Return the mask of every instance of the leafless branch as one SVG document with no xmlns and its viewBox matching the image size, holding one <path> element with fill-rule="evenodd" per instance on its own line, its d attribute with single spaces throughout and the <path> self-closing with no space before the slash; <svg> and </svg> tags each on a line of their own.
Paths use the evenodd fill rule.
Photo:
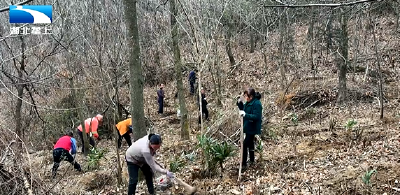
<svg viewBox="0 0 400 195">
<path fill-rule="evenodd" d="M 330 4 L 301 4 L 297 5 L 293 4 L 285 4 L 280 1 L 277 0 L 274 2 L 281 3 L 277 5 L 262 5 L 265 7 L 284 7 L 291 8 L 308 7 L 336 7 L 345 6 L 349 6 L 357 4 L 367 3 L 370 2 L 374 2 L 378 0 L 363 0 L 351 2 L 334 3 Z"/>
<path fill-rule="evenodd" d="M 23 5 L 28 3 L 34 0 L 27 0 L 19 3 L 13 4 L 16 5 Z M 1 12 L 8 11 L 9 9 L 9 7 L 3 7 L 5 8 L 1 8 L 0 11 Z"/>
</svg>

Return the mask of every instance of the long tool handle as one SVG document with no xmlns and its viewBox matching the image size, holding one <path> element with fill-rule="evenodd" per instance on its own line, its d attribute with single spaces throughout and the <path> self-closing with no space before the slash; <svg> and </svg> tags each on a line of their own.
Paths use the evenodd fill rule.
<svg viewBox="0 0 400 195">
<path fill-rule="evenodd" d="M 176 177 L 174 178 L 180 185 L 184 186 L 184 187 L 188 194 L 193 195 L 197 190 L 197 188 L 190 185 L 180 179 Z"/>
<path fill-rule="evenodd" d="M 182 185 L 187 192 L 188 194 L 193 195 L 194 195 L 197 190 L 197 188 L 190 185 L 180 179 L 175 176 L 173 179 L 176 181 L 177 181 L 178 184 Z M 156 161 L 154 162 L 157 164 L 162 168 L 164 167 L 159 163 Z"/>
<path fill-rule="evenodd" d="M 242 166 L 243 150 L 243 142 L 244 138 L 243 127 L 243 117 L 240 116 L 241 120 L 241 124 L 240 137 L 240 145 L 241 143 L 240 152 L 240 160 L 239 158 L 240 163 L 238 177 L 238 181 L 240 181 L 241 177 Z"/>
</svg>

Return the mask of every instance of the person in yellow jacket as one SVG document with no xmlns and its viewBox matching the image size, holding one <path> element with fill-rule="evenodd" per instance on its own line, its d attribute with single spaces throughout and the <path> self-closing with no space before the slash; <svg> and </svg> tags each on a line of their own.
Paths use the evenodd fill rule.
<svg viewBox="0 0 400 195">
<path fill-rule="evenodd" d="M 118 148 L 121 148 L 122 142 L 122 138 L 125 138 L 126 141 L 129 146 L 133 145 L 132 144 L 130 135 L 132 132 L 132 122 L 131 118 L 129 118 L 122 121 L 120 121 L 117 125 L 116 123 L 116 127 L 119 133 L 118 144 Z"/>
</svg>

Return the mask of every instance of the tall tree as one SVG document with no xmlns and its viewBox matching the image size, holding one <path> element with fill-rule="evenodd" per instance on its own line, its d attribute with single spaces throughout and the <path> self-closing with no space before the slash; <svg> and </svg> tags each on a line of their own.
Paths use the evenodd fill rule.
<svg viewBox="0 0 400 195">
<path fill-rule="evenodd" d="M 279 22 L 280 35 L 279 44 L 279 49 L 280 63 L 279 68 L 281 76 L 281 88 L 283 91 L 286 87 L 287 86 L 286 69 L 285 60 L 284 62 L 286 55 L 284 54 L 285 48 L 285 38 L 287 38 L 286 31 L 287 25 L 287 17 L 285 18 L 282 13 L 282 17 Z M 283 13 L 287 11 L 286 8 L 281 9 L 283 10 Z"/>
<path fill-rule="evenodd" d="M 347 28 L 348 20 L 348 16 L 344 9 L 342 7 L 341 11 L 340 18 L 341 33 L 340 34 L 339 49 L 340 53 L 338 53 L 339 61 L 339 83 L 338 100 L 337 98 L 338 103 L 342 103 L 346 99 L 347 89 L 346 85 L 347 81 L 346 74 L 347 74 L 348 60 L 348 32 Z"/>
<path fill-rule="evenodd" d="M 185 140 L 189 139 L 189 127 L 188 114 L 185 101 L 184 96 L 182 77 L 182 68 L 180 52 L 179 45 L 178 26 L 176 18 L 177 14 L 178 16 L 178 11 L 176 7 L 175 0 L 170 0 L 170 9 L 171 17 L 170 15 L 171 28 L 172 44 L 174 57 L 175 71 L 177 82 L 177 86 L 179 102 L 181 114 L 181 139 Z"/>
<path fill-rule="evenodd" d="M 16 132 L 19 137 L 23 137 L 24 131 L 23 133 L 22 126 L 21 114 L 22 110 L 22 102 L 25 84 L 24 85 L 23 75 L 23 71 L 25 71 L 25 50 L 26 46 L 25 41 L 22 36 L 20 36 L 21 44 L 21 52 L 22 54 L 19 68 L 17 68 L 18 75 L 17 94 L 18 99 L 17 100 L 16 108 L 15 112 L 16 128 L 15 132 Z M 14 62 L 15 67 L 19 67 L 15 64 L 17 64 L 15 59 Z"/>
<path fill-rule="evenodd" d="M 383 82 L 382 76 L 381 65 L 381 60 L 380 56 L 381 56 L 378 51 L 378 45 L 376 37 L 376 24 L 375 19 L 371 16 L 370 12 L 372 11 L 369 11 L 369 15 L 370 21 L 372 28 L 373 39 L 375 52 L 376 58 L 376 62 L 379 75 L 379 81 L 378 85 L 379 95 L 380 115 L 380 119 L 383 119 L 384 114 L 383 97 L 383 86 L 382 82 Z"/>
<path fill-rule="evenodd" d="M 137 10 L 136 8 L 137 0 L 129 1 L 131 0 L 124 0 L 125 17 L 126 17 L 128 32 L 129 36 L 130 54 L 129 71 L 130 69 L 130 88 L 132 125 L 135 137 L 134 138 L 135 140 L 146 135 L 147 134 L 146 129 L 144 113 L 143 100 L 143 78 L 142 69 L 140 57 L 139 32 L 137 18 Z"/>
</svg>

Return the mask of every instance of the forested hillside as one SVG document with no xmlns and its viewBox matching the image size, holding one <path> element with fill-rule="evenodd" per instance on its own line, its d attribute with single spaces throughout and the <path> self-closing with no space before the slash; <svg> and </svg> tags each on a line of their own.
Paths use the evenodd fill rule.
<svg viewBox="0 0 400 195">
<path fill-rule="evenodd" d="M 400 194 L 399 128 L 400 124 L 400 53 L 400 2 L 395 0 L 289 0 L 221 0 L 111 1 L 105 0 L 81 1 L 29 0 L 20 2 L 0 0 L 0 184 L 0 194 L 127 194 L 128 177 L 125 153 L 128 147 L 124 139 L 120 149 L 116 148 L 118 133 L 114 125 L 132 115 L 132 140 L 136 140 L 150 132 L 162 135 L 163 143 L 157 154 L 157 161 L 190 185 L 197 187 L 198 194 Z M 239 181 L 241 118 L 236 104 L 238 96 L 251 87 L 261 94 L 262 113 L 261 134 L 255 137 L 255 164 L 242 173 Z M 53 148 L 58 139 L 71 129 L 79 145 L 75 160 L 81 164 L 84 173 L 76 171 L 67 161 L 61 162 L 57 177 L 52 179 Z M 16 5 L 52 5 L 52 24 L 12 24 L 9 4 Z M 82 143 L 75 130 L 83 121 L 98 114 L 104 115 L 95 149 L 86 154 L 81 153 Z M 205 90 L 209 120 L 202 116 L 200 126 L 198 97 L 201 87 Z M 159 114 L 157 94 L 160 84 L 165 84 L 164 114 Z M 183 194 L 187 192 L 182 185 L 176 184 L 159 194 Z M 196 73 L 195 95 L 190 94 L 188 75 L 193 69 Z M 147 188 L 144 179 L 140 177 L 137 194 L 146 194 Z M 33 31 L 37 26 L 45 30 L 39 34 Z"/>
</svg>

